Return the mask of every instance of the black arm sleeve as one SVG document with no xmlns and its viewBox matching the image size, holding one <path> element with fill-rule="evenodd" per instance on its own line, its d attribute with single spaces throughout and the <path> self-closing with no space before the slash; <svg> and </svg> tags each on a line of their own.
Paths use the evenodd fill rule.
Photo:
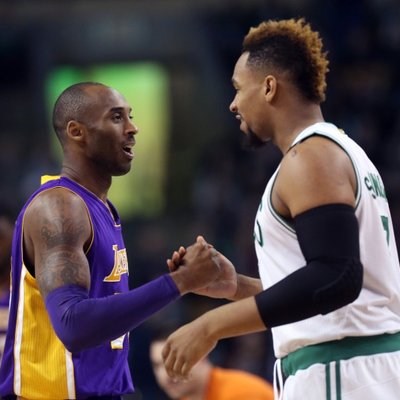
<svg viewBox="0 0 400 400">
<path fill-rule="evenodd" d="M 343 204 L 330 204 L 314 208 L 296 216 L 294 220 L 299 244 L 307 264 L 266 290 L 258 294 L 255 298 L 260 315 L 266 327 L 272 327 L 294 322 L 320 314 L 326 314 L 352 302 L 357 298 L 361 290 L 363 277 L 363 268 L 360 261 L 359 246 L 359 233 L 358 224 L 353 207 Z"/>
</svg>

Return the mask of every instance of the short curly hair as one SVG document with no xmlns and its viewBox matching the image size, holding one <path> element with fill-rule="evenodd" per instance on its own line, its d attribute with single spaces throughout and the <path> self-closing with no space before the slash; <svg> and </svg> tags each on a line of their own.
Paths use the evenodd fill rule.
<svg viewBox="0 0 400 400">
<path fill-rule="evenodd" d="M 304 19 L 305 18 L 274 21 L 270 20 L 261 23 L 256 27 L 251 28 L 243 41 L 242 53 L 249 52 L 247 65 L 261 70 L 272 69 L 279 70 L 287 73 L 289 78 L 297 87 L 305 98 L 320 105 L 325 99 L 326 83 L 326 75 L 329 70 L 328 65 L 327 53 L 322 51 L 322 41 L 318 32 L 312 30 L 310 26 Z"/>
</svg>

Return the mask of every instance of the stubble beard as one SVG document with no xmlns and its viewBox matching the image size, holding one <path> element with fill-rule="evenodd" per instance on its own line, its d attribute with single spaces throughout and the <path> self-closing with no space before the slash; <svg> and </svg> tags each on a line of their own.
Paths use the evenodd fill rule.
<svg viewBox="0 0 400 400">
<path fill-rule="evenodd" d="M 249 129 L 247 134 L 243 135 L 242 146 L 243 149 L 248 150 L 255 150 L 259 148 L 263 147 L 269 142 L 265 142 L 260 139 L 251 129 Z"/>
</svg>

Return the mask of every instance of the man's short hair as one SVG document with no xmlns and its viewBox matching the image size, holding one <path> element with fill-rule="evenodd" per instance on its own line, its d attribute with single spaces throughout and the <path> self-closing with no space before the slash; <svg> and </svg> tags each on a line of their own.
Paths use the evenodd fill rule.
<svg viewBox="0 0 400 400">
<path fill-rule="evenodd" d="M 260 23 L 257 27 L 252 27 L 244 38 L 242 51 L 249 53 L 247 65 L 268 73 L 279 72 L 287 74 L 288 78 L 298 89 L 304 98 L 318 104 L 325 100 L 326 82 L 326 75 L 329 70 L 326 52 L 322 52 L 322 41 L 318 32 L 312 30 L 309 24 L 302 19 L 272 20 Z"/>
</svg>

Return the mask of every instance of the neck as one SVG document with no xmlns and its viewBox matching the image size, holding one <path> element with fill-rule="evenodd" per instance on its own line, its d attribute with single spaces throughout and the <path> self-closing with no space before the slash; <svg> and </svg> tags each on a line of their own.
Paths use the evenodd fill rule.
<svg viewBox="0 0 400 400">
<path fill-rule="evenodd" d="M 111 176 L 105 176 L 98 173 L 91 173 L 94 172 L 87 168 L 77 168 L 74 163 L 74 167 L 71 166 L 72 163 L 64 162 L 62 166 L 61 172 L 61 176 L 64 176 L 70 179 L 84 187 L 90 191 L 98 197 L 104 202 L 106 202 L 109 188 L 110 188 L 112 179 Z"/>
<path fill-rule="evenodd" d="M 306 106 L 302 105 L 296 105 L 296 107 L 291 110 L 286 110 L 282 118 L 278 118 L 275 128 L 275 134 L 273 142 L 280 150 L 284 154 L 286 153 L 296 137 L 306 128 L 309 126 L 319 122 L 325 122 L 319 105 L 314 104 Z M 289 114 L 290 118 L 287 117 Z"/>
</svg>

